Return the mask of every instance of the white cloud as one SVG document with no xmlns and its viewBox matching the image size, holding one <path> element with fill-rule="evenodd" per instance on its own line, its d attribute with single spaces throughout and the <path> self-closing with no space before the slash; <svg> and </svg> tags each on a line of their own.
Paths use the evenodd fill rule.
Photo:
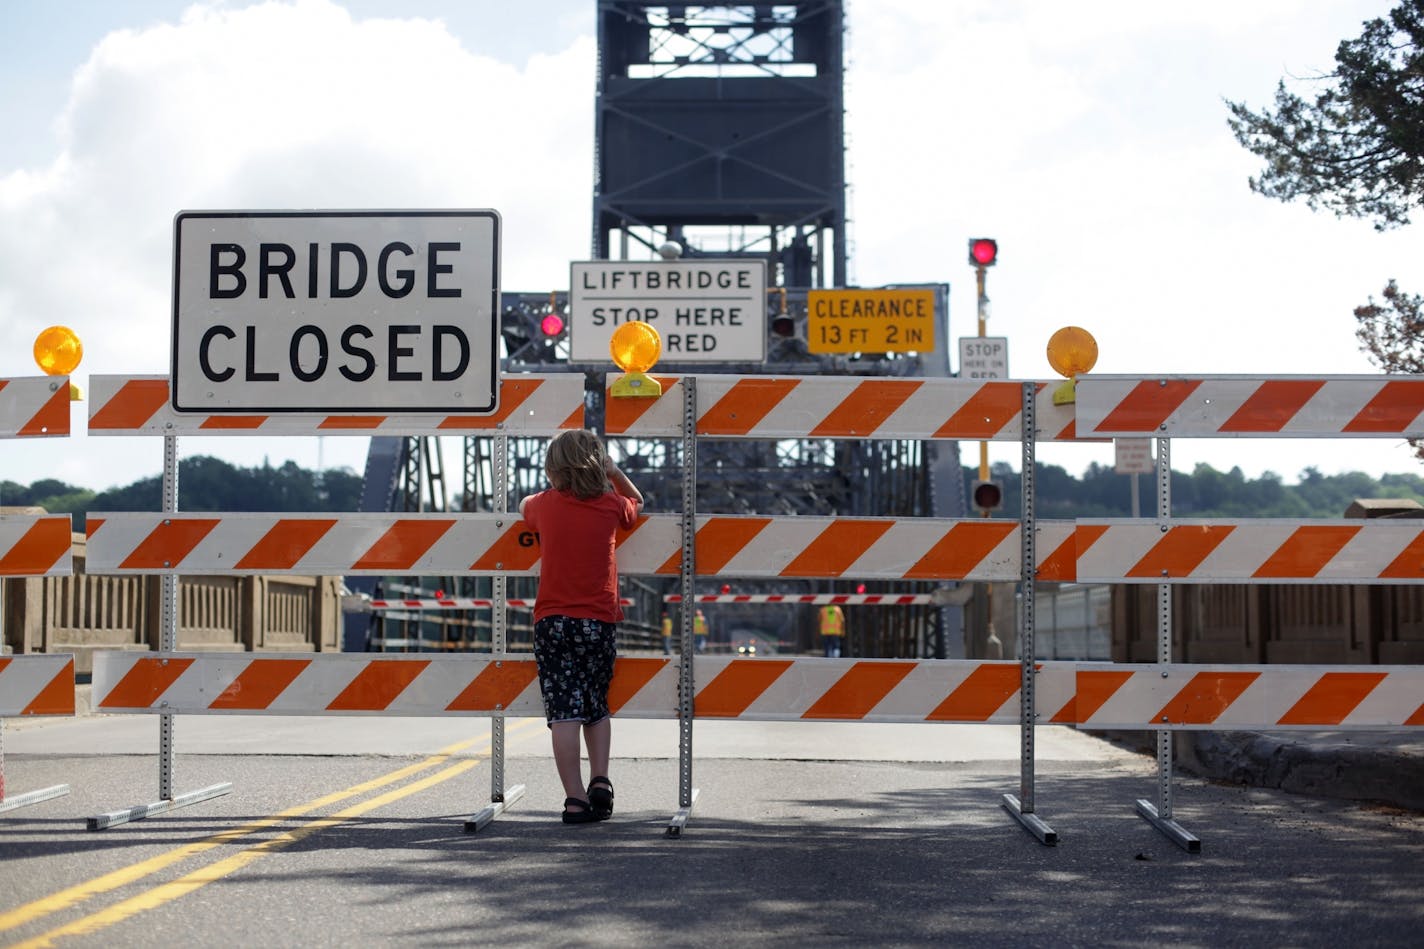
<svg viewBox="0 0 1424 949">
<path fill-rule="evenodd" d="M 56 323 L 72 326 L 86 345 L 79 381 L 91 373 L 165 372 L 170 357 L 172 218 L 181 209 L 495 207 L 506 222 L 503 285 L 512 289 L 542 289 L 567 279 L 567 261 L 588 255 L 586 218 L 591 191 L 593 41 L 589 37 L 516 65 L 470 53 L 435 20 L 357 20 L 330 0 L 300 0 L 239 8 L 194 6 L 176 23 L 110 33 L 78 71 L 60 125 L 61 151 L 47 168 L 0 178 L 0 375 L 34 375 L 30 346 L 41 328 Z M 101 487 L 153 473 L 153 452 L 129 465 L 96 466 L 91 451 L 73 451 L 58 464 L 77 483 Z M 36 459 L 58 448 L 27 442 L 25 456 Z M 104 454 L 129 457 L 116 440 L 105 439 Z M 255 459 L 257 447 L 232 446 Z"/>
<path fill-rule="evenodd" d="M 1390 8 L 1385 0 L 1146 4 L 1133 0 L 1070 4 L 1045 0 L 859 0 L 848 5 L 847 125 L 855 277 L 861 285 L 939 280 L 952 283 L 951 335 L 974 333 L 972 274 L 964 261 L 964 238 L 987 234 L 1001 241 L 1001 264 L 990 274 L 991 333 L 1011 337 L 1011 368 L 1017 377 L 1052 377 L 1043 350 L 1050 333 L 1067 323 L 1088 327 L 1100 341 L 1099 373 L 1373 373 L 1354 342 L 1351 310 L 1395 276 L 1417 293 L 1424 242 L 1418 227 L 1388 234 L 1250 194 L 1245 181 L 1259 165 L 1230 135 L 1223 98 L 1267 104 L 1278 77 L 1330 68 L 1336 44 Z M 174 21 L 109 33 L 75 72 L 52 160 L 0 174 L 0 376 L 35 374 L 30 346 L 41 327 L 64 322 L 83 337 L 87 354 L 80 372 L 166 372 L 170 321 L 172 218 L 179 209 L 495 207 L 504 220 L 503 286 L 535 292 L 565 285 L 569 261 L 587 257 L 592 180 L 595 45 L 584 13 L 582 36 L 539 51 L 528 39 L 545 27 L 575 37 L 567 23 L 540 24 L 540 4 L 466 12 L 462 39 L 434 19 L 360 17 L 333 0 L 249 4 L 198 4 Z M 124 483 L 158 470 L 157 440 L 77 439 L 7 444 L 3 478 L 25 482 L 48 474 L 95 488 Z M 1174 445 L 1174 461 L 1294 475 L 1309 462 L 1332 470 L 1415 471 L 1408 449 L 1379 442 L 1332 445 L 1244 442 Z M 263 451 L 315 465 L 315 441 L 236 439 L 185 440 L 183 447 L 257 464 Z M 361 468 L 364 439 L 327 439 L 323 461 Z M 502 31 L 533 53 L 502 62 L 489 31 Z M 994 446 L 995 457 L 1018 465 L 1017 445 Z"/>
<path fill-rule="evenodd" d="M 1384 2 L 1332 5 L 1220 2 L 1185 4 L 1010 2 L 927 3 L 893 0 L 852 5 L 847 120 L 852 139 L 854 274 L 861 285 L 938 279 L 952 283 L 951 334 L 975 334 L 974 276 L 964 260 L 965 237 L 996 236 L 1001 264 L 989 275 L 990 334 L 1010 337 L 1011 371 L 1019 378 L 1053 378 L 1043 349 L 1054 329 L 1071 324 L 1087 327 L 1100 343 L 1099 373 L 1309 374 L 1375 373 L 1355 343 L 1352 310 L 1396 275 L 1408 286 L 1424 253 L 1419 229 L 1377 234 L 1367 221 L 1343 221 L 1250 194 L 1246 181 L 1260 162 L 1237 145 L 1228 127 L 1224 98 L 1267 106 L 1279 77 L 1328 71 L 1339 40 L 1359 34 L 1361 21 L 1387 12 Z M 1178 442 L 1173 459 L 1188 470 L 1199 459 L 1226 470 L 1238 463 L 1251 475 L 1270 469 L 1292 479 L 1309 463 L 1327 470 L 1415 470 L 1403 442 L 1353 442 L 1346 452 L 1322 442 Z M 1018 464 L 1016 446 L 994 446 L 995 459 Z M 1091 449 L 1062 449 L 1079 471 Z"/>
</svg>

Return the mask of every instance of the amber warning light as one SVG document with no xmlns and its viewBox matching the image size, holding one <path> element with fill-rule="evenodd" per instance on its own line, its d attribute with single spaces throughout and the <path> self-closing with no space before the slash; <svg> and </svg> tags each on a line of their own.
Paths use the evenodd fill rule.
<svg viewBox="0 0 1424 949">
<path fill-rule="evenodd" d="M 625 373 L 610 386 L 610 395 L 616 397 L 648 397 L 655 398 L 661 395 L 661 384 L 645 374 L 657 361 L 661 353 L 661 335 L 649 323 L 641 321 L 630 321 L 622 324 L 614 331 L 610 340 L 610 353 L 614 364 Z"/>
<path fill-rule="evenodd" d="M 82 343 L 76 333 L 66 326 L 57 325 L 46 328 L 39 333 L 34 342 L 33 353 L 37 365 L 47 375 L 69 375 L 78 367 L 83 355 Z M 77 384 L 70 383 L 70 398 L 74 401 L 82 401 L 82 393 Z"/>
</svg>

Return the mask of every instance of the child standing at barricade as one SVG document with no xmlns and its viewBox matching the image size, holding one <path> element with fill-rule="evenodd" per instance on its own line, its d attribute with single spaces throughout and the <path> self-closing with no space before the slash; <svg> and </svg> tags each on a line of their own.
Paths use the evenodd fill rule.
<svg viewBox="0 0 1424 949">
<path fill-rule="evenodd" d="M 615 551 L 616 531 L 634 527 L 644 497 L 609 457 L 597 436 L 588 430 L 567 430 L 552 438 L 546 451 L 545 472 L 552 488 L 523 499 L 518 507 L 525 524 L 539 536 L 540 576 L 534 611 L 534 650 L 556 767 L 566 795 L 562 817 L 563 823 L 585 823 L 609 818 L 613 809 L 613 786 L 607 775 L 612 740 L 607 697 L 616 655 L 616 623 L 622 619 Z M 582 783 L 580 733 L 590 762 L 591 779 L 587 787 Z"/>
</svg>

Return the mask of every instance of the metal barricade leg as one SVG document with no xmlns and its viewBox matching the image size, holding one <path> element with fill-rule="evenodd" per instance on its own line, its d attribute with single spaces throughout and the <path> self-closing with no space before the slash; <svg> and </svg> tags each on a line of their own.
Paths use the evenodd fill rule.
<svg viewBox="0 0 1424 949">
<path fill-rule="evenodd" d="M 522 797 L 525 791 L 525 785 L 517 785 L 505 791 L 505 720 L 503 715 L 498 713 L 491 718 L 491 783 L 490 804 L 464 822 L 464 832 L 477 833 Z M 493 507 L 496 514 L 508 514 L 508 436 L 502 433 L 493 435 L 493 456 L 491 463 L 493 478 Z M 507 651 L 507 577 L 500 575 L 492 578 L 491 653 L 502 656 Z"/>
<path fill-rule="evenodd" d="M 172 791 L 173 753 L 173 714 L 160 714 L 160 745 L 159 802 L 102 814 L 89 818 L 86 823 L 89 830 L 98 830 L 141 819 L 169 810 L 199 802 L 229 793 L 234 786 L 228 781 L 181 795 L 174 795 Z M 175 572 L 162 576 L 161 597 L 161 629 L 160 652 L 171 653 L 177 650 L 179 616 L 178 588 L 179 578 Z M 164 440 L 163 510 L 166 514 L 178 510 L 178 459 L 177 436 L 165 435 Z"/>
<path fill-rule="evenodd" d="M 4 773 L 4 750 L 3 746 L 4 720 L 0 717 L 0 813 L 69 794 L 71 787 L 67 784 L 63 784 L 7 797 Z M 0 600 L 1 607 L 4 601 Z"/>
<path fill-rule="evenodd" d="M 695 650 L 693 621 L 695 613 L 690 607 L 695 601 L 696 475 L 696 425 L 697 419 L 696 378 L 690 375 L 683 377 L 683 429 L 682 540 L 680 577 L 682 600 L 680 615 L 680 642 L 678 694 L 679 734 L 679 777 L 678 808 L 665 831 L 668 837 L 679 837 L 691 814 L 698 792 L 692 785 L 692 746 L 695 690 L 694 664 Z"/>
<path fill-rule="evenodd" d="M 1022 388 L 1022 427 L 1023 431 L 1021 549 L 1022 589 L 1023 608 L 1020 620 L 1020 651 L 1021 673 L 1020 699 L 1021 721 L 1021 795 L 1005 794 L 1002 801 L 1004 808 L 1044 845 L 1052 846 L 1057 844 L 1057 833 L 1035 813 L 1034 786 L 1034 732 L 1036 715 L 1034 680 L 1036 673 L 1034 650 L 1034 585 L 1037 568 L 1035 538 L 1034 509 L 1035 492 L 1034 477 L 1036 433 L 1035 411 L 1036 385 L 1027 381 Z"/>
<path fill-rule="evenodd" d="M 1173 816 L 1173 736 L 1170 730 L 1162 729 L 1155 732 L 1158 769 L 1158 798 L 1156 806 L 1144 798 L 1136 801 L 1136 812 L 1188 853 L 1200 853 L 1201 841 L 1177 823 Z M 1159 583 L 1157 591 L 1158 619 L 1158 637 L 1157 660 L 1164 668 L 1172 662 L 1172 637 L 1171 586 Z M 1170 452 L 1168 439 L 1160 437 L 1157 441 L 1158 517 L 1164 528 L 1170 516 Z"/>
</svg>

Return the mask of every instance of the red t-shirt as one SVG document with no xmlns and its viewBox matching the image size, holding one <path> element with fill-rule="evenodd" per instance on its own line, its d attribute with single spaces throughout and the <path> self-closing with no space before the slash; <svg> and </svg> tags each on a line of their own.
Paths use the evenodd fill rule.
<svg viewBox="0 0 1424 949">
<path fill-rule="evenodd" d="M 616 530 L 632 528 L 637 520 L 638 502 L 611 491 L 596 498 L 583 500 L 570 493 L 550 489 L 527 498 L 523 506 L 523 521 L 538 534 L 540 549 L 540 576 L 534 612 L 535 621 L 554 614 L 618 623 L 623 617 L 619 599 L 619 587 L 615 551 Z"/>
</svg>

